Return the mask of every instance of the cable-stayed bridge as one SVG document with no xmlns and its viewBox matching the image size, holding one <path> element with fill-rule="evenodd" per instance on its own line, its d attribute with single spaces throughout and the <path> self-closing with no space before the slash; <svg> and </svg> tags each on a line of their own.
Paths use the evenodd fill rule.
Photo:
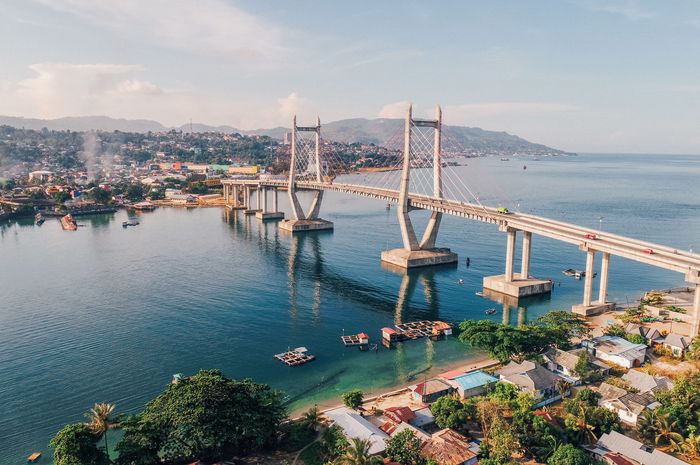
<svg viewBox="0 0 700 465">
<path fill-rule="evenodd" d="M 262 220 L 284 218 L 278 207 L 278 192 L 285 190 L 292 209 L 292 218 L 280 222 L 279 227 L 292 233 L 332 229 L 333 223 L 319 217 L 324 191 L 330 191 L 372 198 L 396 205 L 403 247 L 382 252 L 382 261 L 404 268 L 439 265 L 457 262 L 457 255 L 448 248 L 436 246 L 441 219 L 445 214 L 498 225 L 499 230 L 506 233 L 506 262 L 504 274 L 484 277 L 484 288 L 515 297 L 551 292 L 552 282 L 530 276 L 531 243 L 533 234 L 576 245 L 586 254 L 585 282 L 582 303 L 573 307 L 574 312 L 590 315 L 612 308 L 615 304 L 607 301 L 608 280 L 611 256 L 617 256 L 681 273 L 694 290 L 693 313 L 688 315 L 693 334 L 700 333 L 700 255 L 671 247 L 604 232 L 518 211 L 504 192 L 493 200 L 509 206 L 487 205 L 483 194 L 474 190 L 453 167 L 459 164 L 456 160 L 468 155 L 470 151 L 454 140 L 443 138 L 441 109 L 437 107 L 434 119 L 415 119 L 409 105 L 402 133 L 391 138 L 368 162 L 370 174 L 361 175 L 356 167 L 352 169 L 336 154 L 322 149 L 320 120 L 313 126 L 298 126 L 294 117 L 288 172 L 282 176 L 261 175 L 255 178 L 243 177 L 223 180 L 225 201 L 233 208 L 240 208 Z M 408 214 L 414 210 L 425 210 L 431 213 L 426 229 L 419 239 Z M 297 191 L 311 191 L 313 195 L 311 205 L 305 213 L 297 196 Z M 593 294 L 596 254 L 601 256 L 598 296 L 595 300 Z M 516 237 L 519 232 L 523 235 L 519 273 L 515 271 Z M 251 208 L 256 196 L 257 209 Z M 501 190 L 495 182 L 492 190 Z M 269 208 L 268 196 L 272 196 L 272 204 Z"/>
</svg>

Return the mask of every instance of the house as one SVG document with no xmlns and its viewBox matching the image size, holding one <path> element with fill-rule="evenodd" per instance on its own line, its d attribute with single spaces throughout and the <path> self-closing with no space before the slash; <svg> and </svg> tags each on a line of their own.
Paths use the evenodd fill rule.
<svg viewBox="0 0 700 465">
<path fill-rule="evenodd" d="M 422 383 L 408 387 L 413 393 L 414 398 L 419 401 L 425 403 L 431 403 L 444 396 L 449 394 L 455 390 L 452 386 L 445 381 L 439 378 L 434 378 Z"/>
<path fill-rule="evenodd" d="M 334 424 L 341 428 L 347 438 L 358 438 L 370 441 L 370 446 L 369 453 L 373 455 L 380 454 L 384 452 L 386 448 L 386 442 L 389 438 L 389 435 L 363 417 L 358 413 L 345 407 L 341 407 L 324 413 L 331 421 Z"/>
<path fill-rule="evenodd" d="M 614 431 L 602 435 L 596 444 L 585 447 L 596 459 L 605 461 L 610 464 L 627 465 L 626 462 L 619 460 L 620 458 L 626 460 L 634 465 L 688 465 L 687 463 L 670 455 L 653 448 L 645 445 L 629 437 Z"/>
<path fill-rule="evenodd" d="M 575 368 L 579 360 L 580 356 L 586 349 L 578 349 L 570 351 L 565 351 L 553 348 L 547 351 L 543 356 L 546 368 L 554 372 L 574 385 L 580 385 L 582 381 L 580 376 L 575 374 Z M 609 372 L 610 366 L 601 361 L 597 360 L 589 360 L 589 369 L 594 370 L 601 371 L 604 376 Z"/>
<path fill-rule="evenodd" d="M 431 411 L 429 407 L 425 407 L 414 411 L 415 417 L 413 420 L 409 420 L 410 424 L 418 428 L 423 428 L 431 425 L 435 423 L 435 418 Z"/>
<path fill-rule="evenodd" d="M 530 393 L 534 398 L 538 400 L 534 407 L 539 407 L 553 402 L 560 399 L 561 397 L 557 390 L 556 384 L 561 378 L 544 367 L 532 361 L 525 361 L 519 364 L 511 361 L 509 364 L 495 372 L 499 377 L 501 381 L 510 383 L 516 385 L 521 390 Z"/>
<path fill-rule="evenodd" d="M 412 429 L 417 436 L 424 435 L 427 439 L 427 435 L 420 430 L 410 425 L 410 422 L 416 418 L 416 414 L 408 407 L 404 406 L 398 407 L 390 407 L 384 410 L 383 415 L 380 419 L 380 429 L 391 436 L 407 428 Z"/>
<path fill-rule="evenodd" d="M 471 443 L 464 436 L 451 429 L 447 428 L 433 434 L 428 440 L 423 443 L 421 450 L 421 454 L 424 458 L 433 460 L 439 465 L 472 465 L 478 463 L 478 456 L 472 449 Z"/>
<path fill-rule="evenodd" d="M 623 338 L 615 336 L 600 336 L 582 343 L 593 356 L 601 360 L 627 368 L 639 366 L 645 361 L 647 346 L 644 344 L 637 344 L 630 342 Z"/>
<path fill-rule="evenodd" d="M 454 387 L 462 399 L 484 394 L 494 386 L 498 379 L 480 370 L 479 370 L 468 373 L 465 373 L 448 380 L 448 383 Z"/>
<path fill-rule="evenodd" d="M 661 334 L 657 329 L 648 327 L 634 323 L 628 323 L 625 328 L 625 332 L 630 335 L 634 334 L 639 335 L 645 338 L 648 342 L 649 345 L 659 343 L 663 340 L 663 336 Z"/>
<path fill-rule="evenodd" d="M 658 389 L 670 389 L 673 385 L 672 381 L 667 377 L 663 376 L 653 376 L 638 370 L 631 370 L 622 376 L 622 379 L 626 381 L 629 385 L 639 390 L 639 392 L 647 392 L 654 391 Z"/>
<path fill-rule="evenodd" d="M 656 400 L 652 391 L 640 393 L 632 393 L 628 392 L 624 389 L 613 386 L 606 383 L 602 383 L 599 389 L 601 396 L 598 404 L 618 414 L 618 417 L 625 423 L 635 426 L 638 418 L 645 409 L 653 410 L 661 405 Z"/>
<path fill-rule="evenodd" d="M 670 333 L 664 338 L 662 343 L 663 347 L 668 349 L 672 352 L 674 356 L 679 358 L 683 357 L 685 353 L 690 346 L 692 342 L 690 338 L 673 333 Z"/>
</svg>

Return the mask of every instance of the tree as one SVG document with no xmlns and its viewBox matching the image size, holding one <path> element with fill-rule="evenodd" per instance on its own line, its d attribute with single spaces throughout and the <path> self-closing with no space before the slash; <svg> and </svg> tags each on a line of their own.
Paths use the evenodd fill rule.
<svg viewBox="0 0 700 465">
<path fill-rule="evenodd" d="M 435 423 L 441 428 L 464 429 L 466 421 L 468 420 L 469 412 L 464 403 L 455 396 L 450 395 L 439 398 L 431 407 L 431 411 L 435 419 Z"/>
<path fill-rule="evenodd" d="M 559 447 L 552 455 L 547 462 L 548 465 L 591 465 L 591 460 L 584 452 L 584 451 L 570 444 L 566 444 Z"/>
<path fill-rule="evenodd" d="M 322 454 L 327 462 L 334 460 L 345 452 L 349 445 L 349 444 L 341 428 L 336 425 L 333 425 L 324 431 L 323 436 L 323 440 L 321 444 L 322 450 Z"/>
<path fill-rule="evenodd" d="M 54 199 L 57 203 L 62 204 L 71 198 L 71 197 L 69 193 L 65 191 L 59 191 L 54 194 Z"/>
<path fill-rule="evenodd" d="M 492 425 L 488 439 L 484 438 L 486 445 L 486 456 L 484 460 L 480 460 L 479 463 L 487 465 L 509 465 L 514 463 L 512 456 L 516 449 L 516 443 L 512 429 L 500 415 L 495 420 Z"/>
<path fill-rule="evenodd" d="M 67 424 L 50 440 L 50 446 L 54 448 L 54 465 L 105 465 L 110 463 L 110 462 L 105 452 L 97 447 L 97 443 L 101 436 L 97 434 L 87 425 L 82 423 Z"/>
<path fill-rule="evenodd" d="M 653 444 L 655 440 L 657 433 L 656 423 L 657 423 L 656 415 L 658 409 L 653 410 L 645 409 L 639 416 L 637 422 L 637 429 L 640 437 L 646 444 Z"/>
<path fill-rule="evenodd" d="M 524 451 L 528 455 L 535 458 L 540 462 L 544 462 L 556 449 L 560 444 L 557 431 L 540 416 L 536 415 L 531 411 L 520 410 L 514 413 L 512 420 L 512 427 L 514 436 L 520 446 Z"/>
<path fill-rule="evenodd" d="M 280 423 L 285 416 L 281 393 L 273 390 L 268 385 L 257 384 L 248 379 L 241 381 L 226 378 L 219 370 L 202 370 L 198 374 L 171 385 L 160 395 L 148 403 L 144 411 L 123 425 L 124 437 L 117 447 L 118 451 L 128 450 L 130 461 L 121 463 L 141 463 L 155 451 L 164 461 L 214 461 L 248 453 L 274 443 Z"/>
<path fill-rule="evenodd" d="M 88 193 L 88 197 L 93 200 L 97 203 L 104 204 L 108 203 L 112 198 L 112 194 L 109 190 L 103 189 L 99 187 L 95 187 Z"/>
<path fill-rule="evenodd" d="M 605 327 L 603 331 L 604 335 L 620 337 L 625 338 L 627 334 L 624 325 L 613 323 L 615 324 L 610 324 Z"/>
<path fill-rule="evenodd" d="M 420 454 L 421 444 L 420 440 L 411 429 L 405 429 L 392 437 L 387 441 L 386 456 L 390 459 L 403 465 L 425 465 L 425 460 Z"/>
<path fill-rule="evenodd" d="M 302 415 L 301 421 L 308 429 L 315 430 L 320 423 L 320 419 L 321 417 L 317 406 L 315 405 L 312 407 Z"/>
<path fill-rule="evenodd" d="M 383 462 L 380 457 L 371 455 L 370 453 L 371 441 L 359 438 L 352 438 L 349 445 L 343 454 L 335 460 L 336 465 L 379 465 Z"/>
<path fill-rule="evenodd" d="M 571 383 L 562 378 L 560 378 L 555 382 L 555 386 L 562 399 L 564 399 L 571 388 L 572 387 Z"/>
<path fill-rule="evenodd" d="M 490 356 L 504 362 L 511 360 L 521 362 L 529 357 L 542 353 L 548 346 L 547 340 L 543 335 L 541 329 L 528 325 L 518 328 L 493 322 L 489 320 L 466 320 L 459 325 L 461 331 L 459 338 L 464 344 L 482 349 L 488 352 Z"/>
<path fill-rule="evenodd" d="M 493 390 L 487 395 L 500 403 L 510 406 L 514 404 L 519 394 L 519 390 L 517 386 L 513 384 L 499 381 L 495 385 Z"/>
<path fill-rule="evenodd" d="M 672 420 L 668 414 L 663 412 L 655 416 L 656 418 L 655 424 L 656 434 L 655 441 L 656 445 L 670 445 L 677 449 L 683 440 L 683 436 L 677 432 L 677 421 Z"/>
<path fill-rule="evenodd" d="M 142 184 L 138 183 L 133 183 L 128 186 L 125 193 L 126 198 L 133 202 L 136 202 L 142 200 L 144 196 L 144 190 Z"/>
<path fill-rule="evenodd" d="M 93 408 L 89 410 L 86 414 L 89 421 L 88 424 L 93 431 L 97 434 L 104 437 L 105 449 L 106 453 L 109 454 L 107 435 L 108 430 L 113 428 L 116 424 L 116 423 L 112 416 L 115 406 L 114 404 L 102 403 L 96 403 Z"/>
<path fill-rule="evenodd" d="M 591 329 L 585 318 L 577 314 L 568 311 L 556 310 L 548 313 L 538 318 L 534 324 L 541 327 L 545 328 L 549 339 L 549 343 L 558 348 L 565 350 L 571 348 L 571 342 L 572 338 L 583 339 L 588 337 L 591 333 Z"/>
<path fill-rule="evenodd" d="M 573 372 L 576 375 L 581 378 L 582 381 L 586 382 L 592 373 L 590 357 L 587 351 L 583 350 L 579 355 L 579 357 L 574 367 Z"/>
<path fill-rule="evenodd" d="M 640 334 L 627 334 L 626 337 L 627 340 L 635 344 L 647 344 L 647 339 Z"/>
<path fill-rule="evenodd" d="M 700 457 L 700 435 L 697 435 L 693 432 L 691 432 L 688 437 L 683 440 L 680 446 L 680 448 L 685 456 L 686 456 L 692 460 Z"/>
<path fill-rule="evenodd" d="M 357 411 L 361 407 L 363 403 L 364 395 L 363 391 L 359 389 L 353 389 L 353 390 L 346 392 L 342 394 L 342 399 L 344 403 L 347 407 Z"/>
</svg>

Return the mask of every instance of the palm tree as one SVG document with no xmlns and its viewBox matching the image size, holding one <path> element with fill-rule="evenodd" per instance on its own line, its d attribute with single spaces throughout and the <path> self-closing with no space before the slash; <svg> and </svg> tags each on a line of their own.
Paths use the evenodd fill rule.
<svg viewBox="0 0 700 465">
<path fill-rule="evenodd" d="M 560 395 L 563 400 L 566 395 L 566 393 L 570 390 L 571 386 L 571 383 L 562 378 L 561 378 L 556 381 L 555 386 Z"/>
<path fill-rule="evenodd" d="M 116 422 L 111 416 L 115 408 L 115 404 L 101 403 L 96 403 L 86 414 L 90 428 L 97 434 L 104 436 L 105 450 L 108 454 L 108 449 L 107 434 L 108 430 L 116 426 Z"/>
<path fill-rule="evenodd" d="M 657 434 L 657 429 L 656 425 L 657 421 L 657 415 L 655 410 L 645 409 L 638 418 L 637 423 L 637 429 L 641 438 L 647 443 L 653 443 Z"/>
<path fill-rule="evenodd" d="M 697 459 L 700 455 L 700 435 L 695 435 L 697 434 L 691 432 L 688 437 L 689 438 L 684 439 L 681 445 L 681 449 L 686 456 L 692 459 Z"/>
<path fill-rule="evenodd" d="M 679 448 L 679 444 L 683 441 L 683 436 L 676 431 L 677 425 L 677 421 L 672 421 L 667 413 L 657 414 L 655 426 L 657 430 L 655 441 L 656 445 L 663 444 L 667 444 L 677 449 Z"/>
<path fill-rule="evenodd" d="M 595 426 L 588 423 L 588 406 L 581 404 L 578 409 L 578 414 L 574 418 L 575 428 L 579 433 L 579 441 L 581 444 L 594 442 L 598 439 L 595 433 Z"/>
<path fill-rule="evenodd" d="M 336 459 L 335 463 L 338 465 L 379 465 L 383 462 L 380 457 L 371 455 L 369 452 L 371 445 L 371 441 L 358 438 L 351 438 L 350 444 L 345 453 Z"/>
<path fill-rule="evenodd" d="M 535 455 L 540 461 L 545 462 L 563 443 L 558 440 L 555 436 L 549 434 L 544 437 L 544 443 L 540 445 L 533 448 L 533 452 L 535 452 Z"/>
<path fill-rule="evenodd" d="M 317 406 L 313 406 L 313 407 L 303 414 L 301 420 L 302 424 L 306 426 L 308 429 L 315 430 L 320 423 L 321 417 Z"/>
</svg>

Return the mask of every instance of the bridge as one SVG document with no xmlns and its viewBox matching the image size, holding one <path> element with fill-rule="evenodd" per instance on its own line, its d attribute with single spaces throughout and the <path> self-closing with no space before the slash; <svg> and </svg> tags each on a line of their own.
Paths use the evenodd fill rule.
<svg viewBox="0 0 700 465">
<path fill-rule="evenodd" d="M 700 333 L 700 255 L 670 247 L 580 226 L 539 216 L 484 205 L 472 194 L 476 201 L 468 198 L 447 198 L 444 187 L 447 179 L 455 186 L 461 180 L 445 177 L 445 159 L 442 147 L 442 117 L 440 107 L 436 109 L 435 120 L 414 119 L 409 105 L 403 130 L 403 150 L 386 155 L 395 165 L 385 171 L 399 173 L 401 177 L 382 175 L 383 185 L 373 186 L 338 181 L 328 174 L 343 164 L 321 155 L 321 125 L 318 119 L 315 126 L 297 126 L 295 116 L 293 123 L 289 171 L 287 176 L 261 175 L 255 178 L 242 177 L 223 180 L 225 201 L 233 208 L 242 209 L 262 220 L 280 219 L 279 228 L 293 233 L 332 229 L 333 223 L 319 217 L 324 192 L 329 191 L 372 198 L 396 205 L 403 247 L 382 252 L 381 260 L 394 266 L 409 268 L 455 263 L 458 256 L 447 248 L 435 247 L 442 216 L 446 214 L 496 225 L 506 234 L 506 261 L 504 274 L 484 277 L 483 288 L 517 298 L 551 291 L 552 282 L 530 276 L 532 234 L 576 245 L 587 254 L 582 304 L 572 306 L 572 310 L 583 315 L 592 315 L 615 307 L 607 298 L 611 256 L 621 257 L 683 274 L 685 280 L 694 291 L 693 312 L 688 316 L 693 336 Z M 413 227 L 409 213 L 415 210 L 430 211 L 428 224 L 420 241 Z M 286 220 L 278 207 L 278 191 L 286 191 L 294 218 Z M 306 214 L 297 197 L 297 191 L 311 191 L 314 198 Z M 597 300 L 593 298 L 593 281 L 597 253 L 601 260 Z M 516 240 L 518 232 L 522 234 L 522 247 L 519 273 L 515 271 Z M 430 173 L 431 182 L 421 183 L 420 174 Z M 300 141 L 300 133 L 312 133 L 314 138 Z M 253 191 L 257 196 L 257 208 L 252 210 Z M 273 196 L 272 209 L 268 208 L 268 193 Z M 426 127 L 432 132 L 432 137 L 426 136 Z M 398 186 L 385 185 L 397 182 Z"/>
</svg>

